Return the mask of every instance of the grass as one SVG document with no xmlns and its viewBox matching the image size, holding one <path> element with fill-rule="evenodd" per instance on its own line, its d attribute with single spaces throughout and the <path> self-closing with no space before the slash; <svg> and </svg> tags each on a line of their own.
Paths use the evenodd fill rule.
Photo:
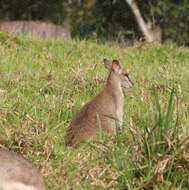
<svg viewBox="0 0 189 190">
<path fill-rule="evenodd" d="M 163 190 L 170 189 L 189 189 L 189 153 L 187 148 L 189 132 L 189 62 L 189 49 L 168 44 L 162 46 L 158 45 L 139 44 L 130 48 L 122 48 L 117 45 L 98 44 L 94 41 L 38 41 L 15 37 L 0 33 L 0 141 L 1 147 L 10 149 L 21 153 L 27 158 L 33 161 L 35 165 L 41 169 L 47 187 L 52 190 L 71 189 L 159 189 Z M 107 73 L 100 63 L 103 58 L 118 58 L 125 67 L 129 69 L 131 77 L 136 84 L 131 91 L 126 91 L 124 124 L 122 132 L 111 138 L 103 136 L 95 142 L 86 142 L 77 149 L 67 148 L 64 144 L 65 130 L 74 115 L 80 108 L 84 104 L 97 94 L 103 87 Z"/>
</svg>

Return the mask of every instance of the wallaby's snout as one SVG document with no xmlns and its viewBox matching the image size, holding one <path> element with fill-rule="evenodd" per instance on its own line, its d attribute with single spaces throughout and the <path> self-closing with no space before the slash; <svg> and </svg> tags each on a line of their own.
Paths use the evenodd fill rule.
<svg viewBox="0 0 189 190">
<path fill-rule="evenodd" d="M 107 61 L 108 61 L 105 57 L 102 62 L 105 63 Z"/>
<path fill-rule="evenodd" d="M 133 81 L 131 80 L 128 74 L 129 73 L 124 73 L 122 77 L 123 78 L 121 84 L 122 82 L 122 87 L 125 88 L 132 88 L 134 85 Z"/>
</svg>

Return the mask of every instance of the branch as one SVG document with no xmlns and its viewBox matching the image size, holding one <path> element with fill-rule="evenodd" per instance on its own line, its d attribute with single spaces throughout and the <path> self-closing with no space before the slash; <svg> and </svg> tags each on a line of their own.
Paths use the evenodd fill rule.
<svg viewBox="0 0 189 190">
<path fill-rule="evenodd" d="M 146 41 L 149 42 L 153 42 L 154 40 L 153 36 L 147 27 L 147 25 L 144 20 L 137 5 L 134 0 L 126 0 L 127 3 L 131 9 L 135 17 L 140 29 L 142 32 L 144 36 Z"/>
</svg>

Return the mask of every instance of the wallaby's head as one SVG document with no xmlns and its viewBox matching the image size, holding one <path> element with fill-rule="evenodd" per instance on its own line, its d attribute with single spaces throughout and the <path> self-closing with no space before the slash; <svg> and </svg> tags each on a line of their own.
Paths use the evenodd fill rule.
<svg viewBox="0 0 189 190">
<path fill-rule="evenodd" d="M 120 80 L 121 86 L 124 88 L 131 88 L 134 84 L 129 77 L 128 73 L 122 68 L 118 60 L 111 60 L 113 61 L 105 59 L 103 61 L 104 66 L 109 70 L 109 71 L 114 73 L 116 77 Z"/>
</svg>

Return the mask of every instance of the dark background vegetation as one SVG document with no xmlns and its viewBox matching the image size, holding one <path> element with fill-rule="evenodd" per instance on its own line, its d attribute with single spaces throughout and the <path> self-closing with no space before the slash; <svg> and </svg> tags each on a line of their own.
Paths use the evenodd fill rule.
<svg viewBox="0 0 189 190">
<path fill-rule="evenodd" d="M 118 41 L 131 40 L 135 39 L 137 40 L 141 39 L 142 35 L 138 27 L 134 17 L 125 0 L 53 0 L 0 0 L 0 20 L 35 20 L 50 21 L 54 23 L 63 25 L 71 31 L 73 37 L 86 38 L 97 38 L 108 40 L 112 40 L 117 39 Z M 159 28 L 161 31 L 163 41 L 173 41 L 179 45 L 184 45 L 189 46 L 189 0 L 136 0 L 145 21 L 150 25 L 151 29 Z"/>
</svg>

